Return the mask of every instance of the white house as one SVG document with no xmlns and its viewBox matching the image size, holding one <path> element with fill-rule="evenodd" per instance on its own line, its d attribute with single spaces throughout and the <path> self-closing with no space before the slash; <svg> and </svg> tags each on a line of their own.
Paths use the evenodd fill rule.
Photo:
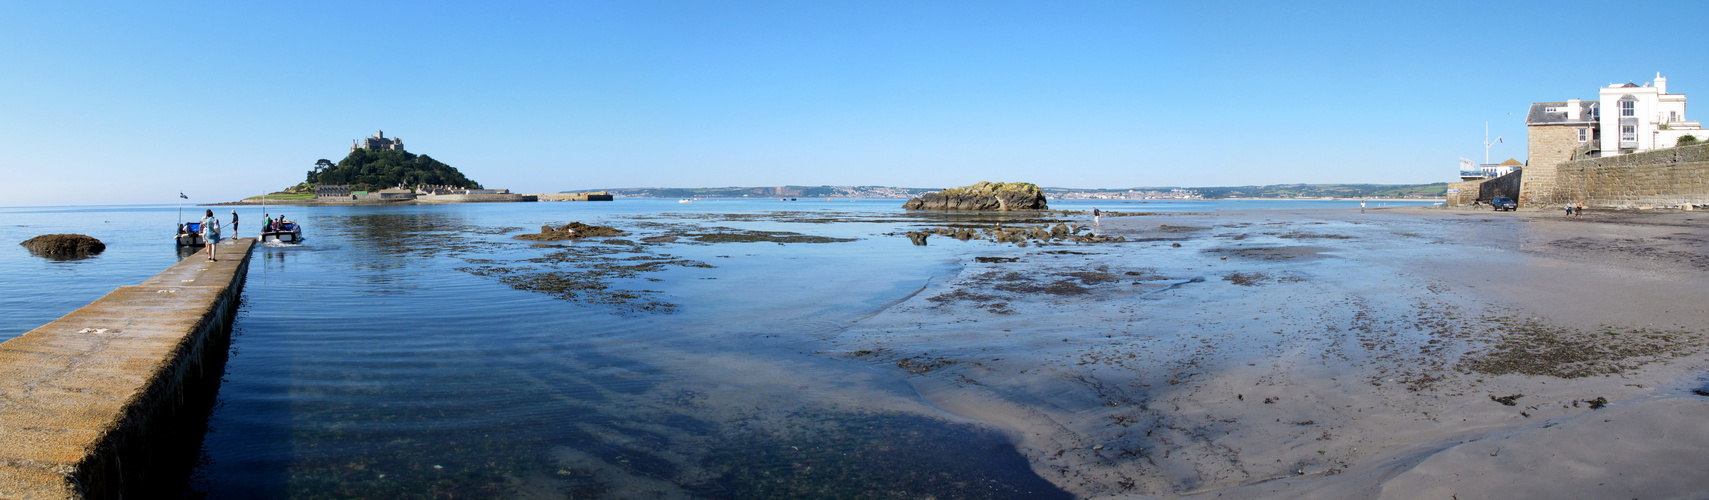
<svg viewBox="0 0 1709 500">
<path fill-rule="evenodd" d="M 1635 83 L 1617 84 L 1599 89 L 1601 139 L 1600 156 L 1610 156 L 1648 151 L 1659 148 L 1674 147 L 1681 135 L 1694 135 L 1700 140 L 1709 140 L 1709 131 L 1704 131 L 1698 121 L 1686 121 L 1686 96 L 1667 93 L 1667 81 L 1658 72 L 1655 80 L 1641 86 Z"/>
<path fill-rule="evenodd" d="M 1510 158 L 1504 162 L 1497 164 L 1480 164 L 1479 169 L 1485 178 L 1496 178 L 1513 172 L 1522 169 L 1524 164 L 1514 159 Z"/>
</svg>

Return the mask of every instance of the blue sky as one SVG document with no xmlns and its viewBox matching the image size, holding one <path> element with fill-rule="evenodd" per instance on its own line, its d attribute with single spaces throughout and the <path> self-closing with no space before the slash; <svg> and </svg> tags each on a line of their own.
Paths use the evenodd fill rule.
<svg viewBox="0 0 1709 500">
<path fill-rule="evenodd" d="M 1531 102 L 1595 97 L 1597 86 L 1667 76 L 1671 92 L 1709 100 L 1709 70 L 1701 44 L 1709 2 L 1621 3 L 1650 27 L 1639 37 L 1596 3 L 1368 2 L 1290 6 L 1274 2 L 350 2 L 94 3 L 22 1 L 0 3 L 0 169 L 11 183 L 0 205 L 171 203 L 180 190 L 202 202 L 230 200 L 298 183 L 317 158 L 342 159 L 351 141 L 380 130 L 490 186 L 530 192 L 645 186 L 856 185 L 944 187 L 991 179 L 1067 187 L 1199 186 L 1283 183 L 1421 183 L 1453 180 L 1460 156 L 1483 161 L 1484 122 L 1507 141 L 1491 150 L 1492 159 L 1525 158 L 1523 115 Z"/>
</svg>

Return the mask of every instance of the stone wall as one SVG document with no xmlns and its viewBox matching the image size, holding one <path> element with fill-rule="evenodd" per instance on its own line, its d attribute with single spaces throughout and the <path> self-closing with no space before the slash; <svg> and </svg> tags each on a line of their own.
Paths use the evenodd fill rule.
<svg viewBox="0 0 1709 500">
<path fill-rule="evenodd" d="M 1521 206 L 1531 206 L 1539 203 L 1549 204 L 1554 194 L 1558 164 L 1571 160 L 1574 150 L 1582 144 L 1578 140 L 1578 126 L 1532 126 L 1528 127 L 1528 161 L 1524 169 L 1526 174 L 1519 191 L 1518 201 Z"/>
<path fill-rule="evenodd" d="M 1446 195 L 1446 206 L 1468 205 L 1475 202 L 1487 204 L 1496 197 L 1507 197 L 1516 199 L 1522 186 L 1521 178 L 1526 171 L 1522 169 L 1496 178 L 1448 183 L 1447 190 L 1458 190 L 1459 192 Z"/>
<path fill-rule="evenodd" d="M 1522 177 L 1526 170 L 1521 169 L 1517 171 L 1482 182 L 1479 188 L 1478 201 L 1488 203 L 1496 197 L 1508 197 L 1517 200 L 1522 186 Z"/>
<path fill-rule="evenodd" d="M 1645 206 L 1660 207 L 1675 207 L 1683 205 L 1709 205 L 1709 144 L 1665 149 L 1634 154 L 1569 161 L 1556 166 L 1551 185 L 1546 189 L 1532 187 L 1534 181 L 1528 175 L 1524 182 L 1531 206 L 1547 207 L 1578 202 L 1591 206 L 1624 208 Z"/>
<path fill-rule="evenodd" d="M 445 195 L 433 195 L 423 196 L 416 199 L 418 203 L 458 203 L 481 202 L 533 202 L 538 201 L 537 195 L 513 194 L 447 194 Z"/>
<path fill-rule="evenodd" d="M 1475 201 L 1480 191 L 1480 185 L 1486 180 L 1473 180 L 1450 183 L 1446 186 L 1448 191 L 1459 191 L 1446 193 L 1446 200 L 1445 204 L 1449 206 L 1468 205 Z"/>
</svg>

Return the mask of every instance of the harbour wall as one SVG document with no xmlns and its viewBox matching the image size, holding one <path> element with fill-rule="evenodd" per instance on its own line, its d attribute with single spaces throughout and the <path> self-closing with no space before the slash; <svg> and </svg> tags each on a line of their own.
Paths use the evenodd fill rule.
<svg viewBox="0 0 1709 500">
<path fill-rule="evenodd" d="M 1642 153 L 1565 161 L 1549 166 L 1528 166 L 1521 188 L 1521 202 L 1529 207 L 1550 208 L 1571 203 L 1583 203 L 1589 206 L 1622 208 L 1645 207 L 1672 207 L 1709 205 L 1709 144 L 1662 149 Z"/>
<path fill-rule="evenodd" d="M 1507 197 L 1517 200 L 1520 192 L 1524 170 L 1518 170 L 1504 175 L 1490 179 L 1457 182 L 1448 184 L 1448 189 L 1459 191 L 1448 195 L 1446 205 L 1450 206 L 1471 204 L 1475 202 L 1486 204 L 1490 203 L 1495 197 Z"/>
<path fill-rule="evenodd" d="M 481 202 L 532 202 L 537 201 L 536 195 L 518 194 L 441 194 L 437 195 L 422 195 L 415 198 L 416 203 L 458 203 Z"/>
<path fill-rule="evenodd" d="M 601 191 L 597 192 L 567 193 L 542 193 L 533 195 L 540 201 L 613 201 L 615 197 L 607 192 Z"/>
<path fill-rule="evenodd" d="M 185 440 L 199 444 L 206 427 L 206 414 L 223 372 L 231 326 L 241 295 L 255 239 L 239 238 L 219 246 L 221 261 L 207 263 L 204 252 L 190 256 L 137 286 L 122 286 L 92 303 L 0 345 L 0 498 L 143 498 L 176 491 L 188 477 Z M 185 474 L 174 474 L 174 464 L 182 464 Z"/>
</svg>

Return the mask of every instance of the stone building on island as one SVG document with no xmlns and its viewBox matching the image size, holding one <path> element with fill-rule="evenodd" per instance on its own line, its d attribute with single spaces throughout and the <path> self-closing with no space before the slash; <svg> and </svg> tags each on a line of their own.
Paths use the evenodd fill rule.
<svg viewBox="0 0 1709 500">
<path fill-rule="evenodd" d="M 377 131 L 375 136 L 367 138 L 361 141 L 354 140 L 352 145 L 350 151 L 353 152 L 359 149 L 380 150 L 390 150 L 403 151 L 404 149 L 401 139 L 396 137 L 390 138 L 385 138 L 382 131 Z"/>
<path fill-rule="evenodd" d="M 328 202 L 347 201 L 354 200 L 351 190 L 348 185 L 319 185 L 315 187 L 315 201 L 320 202 Z"/>
</svg>

